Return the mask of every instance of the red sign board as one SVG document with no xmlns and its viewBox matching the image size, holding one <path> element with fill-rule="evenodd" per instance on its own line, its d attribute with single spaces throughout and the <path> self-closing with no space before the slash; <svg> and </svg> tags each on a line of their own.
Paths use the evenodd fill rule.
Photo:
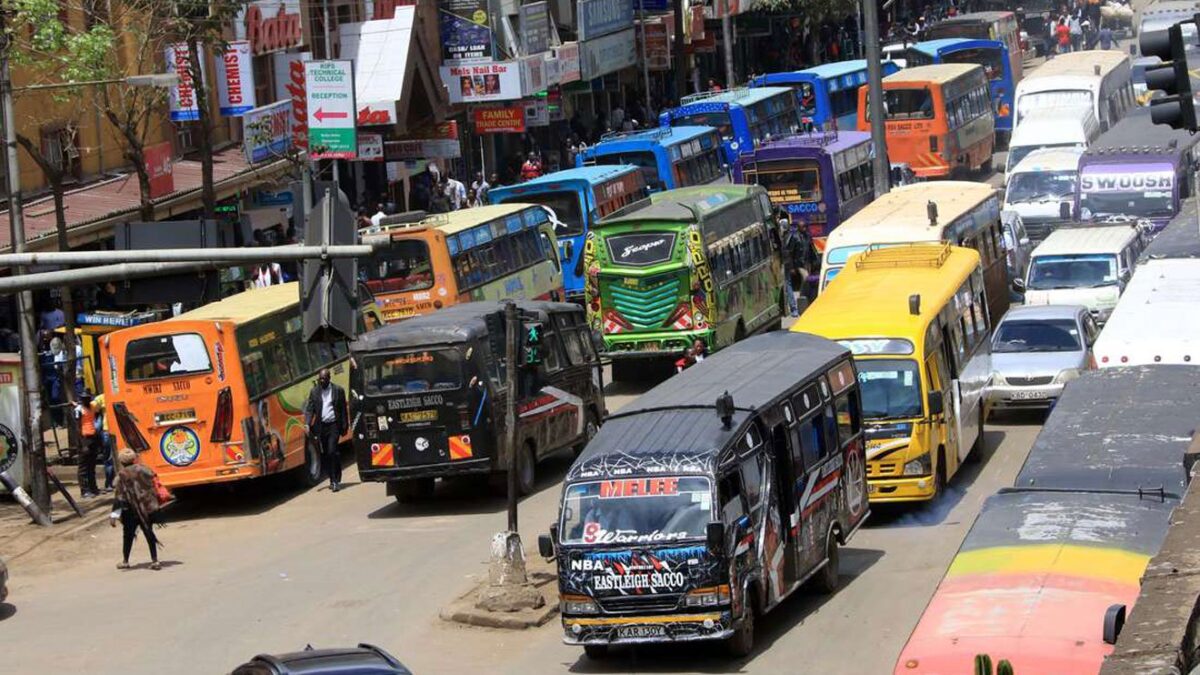
<svg viewBox="0 0 1200 675">
<path fill-rule="evenodd" d="M 474 124 L 477 133 L 521 133 L 526 130 L 524 106 L 511 107 L 478 108 L 474 112 Z"/>
<path fill-rule="evenodd" d="M 292 106 L 292 145 L 303 150 L 308 150 L 307 100 L 306 79 L 303 61 L 298 58 L 290 61 L 289 68 L 290 80 L 286 86 L 286 90 L 291 98 Z"/>
<path fill-rule="evenodd" d="M 149 174 L 150 190 L 150 199 L 156 199 L 174 192 L 172 149 L 171 141 L 167 141 L 145 147 L 144 160 Z"/>
<path fill-rule="evenodd" d="M 246 35 L 254 54 L 262 54 L 288 48 L 302 44 L 303 40 L 300 13 L 287 13 L 282 2 L 274 17 L 264 19 L 262 11 L 257 5 L 251 5 L 247 8 L 244 20 Z"/>
</svg>

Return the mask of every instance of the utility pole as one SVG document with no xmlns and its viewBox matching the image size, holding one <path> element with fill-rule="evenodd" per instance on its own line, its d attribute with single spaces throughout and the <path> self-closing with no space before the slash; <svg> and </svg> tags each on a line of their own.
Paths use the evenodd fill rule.
<svg viewBox="0 0 1200 675">
<path fill-rule="evenodd" d="M 514 534 L 518 532 L 518 488 L 517 477 L 519 468 L 518 451 L 516 447 L 516 404 L 518 391 L 517 382 L 519 369 L 517 361 L 519 316 L 515 302 L 509 301 L 505 305 L 505 314 L 506 380 L 507 397 L 505 409 L 505 446 L 508 452 L 507 483 L 507 506 L 508 532 Z"/>
<path fill-rule="evenodd" d="M 686 83 L 688 75 L 685 51 L 684 28 L 684 13 L 688 6 L 687 0 L 674 0 L 673 7 L 674 28 L 675 32 L 673 50 L 676 61 L 674 70 L 675 76 L 675 92 L 677 101 L 682 99 L 687 93 Z M 690 22 L 690 13 L 688 18 Z"/>
<path fill-rule="evenodd" d="M 26 290 L 18 294 L 19 333 L 21 349 L 22 380 L 25 391 L 20 445 L 24 447 L 31 499 L 44 515 L 35 521 L 40 525 L 49 526 L 50 498 L 44 444 L 41 427 L 43 409 L 40 378 L 34 334 L 34 316 L 32 292 Z M 7 31 L 8 7 L 0 8 L 0 106 L 3 110 L 6 169 L 8 184 L 12 250 L 16 253 L 25 253 L 25 233 L 21 195 L 12 87 L 9 63 L 9 51 L 11 47 Z M 16 269 L 17 277 L 27 273 L 23 266 Z"/>
<path fill-rule="evenodd" d="M 651 107 L 650 85 L 648 63 L 649 57 L 647 49 L 647 41 L 644 0 L 639 0 L 639 19 L 641 26 L 641 48 L 643 59 L 642 70 L 643 70 L 645 106 L 645 116 L 649 116 L 653 114 Z M 657 120 L 641 120 L 643 123 L 648 122 L 657 127 Z"/>
<path fill-rule="evenodd" d="M 725 85 L 726 89 L 732 89 L 735 85 L 735 79 L 733 57 L 733 30 L 731 24 L 732 20 L 730 14 L 730 0 L 723 0 L 721 13 L 722 35 L 724 46 L 726 81 Z"/>
<path fill-rule="evenodd" d="M 874 190 L 876 198 L 890 191 L 890 165 L 887 153 L 883 97 L 881 55 L 877 0 L 862 0 L 862 8 L 865 39 L 865 49 L 868 71 L 868 112 L 871 124 L 871 134 L 874 156 L 873 160 Z"/>
<path fill-rule="evenodd" d="M 322 5 L 323 17 L 322 22 L 323 26 L 325 59 L 329 60 L 333 58 L 329 22 L 329 0 L 322 0 Z M 333 158 L 332 163 L 332 174 L 334 184 L 340 188 L 339 160 Z"/>
</svg>

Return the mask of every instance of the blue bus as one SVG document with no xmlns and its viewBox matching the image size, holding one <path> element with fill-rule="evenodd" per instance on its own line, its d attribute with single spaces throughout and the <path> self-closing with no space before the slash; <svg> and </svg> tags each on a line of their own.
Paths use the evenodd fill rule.
<svg viewBox="0 0 1200 675">
<path fill-rule="evenodd" d="M 740 154 L 752 152 L 755 147 L 769 137 L 777 137 L 798 132 L 801 124 L 795 96 L 789 87 L 763 87 L 759 88 L 741 88 L 718 92 L 708 92 L 684 97 L 679 107 L 667 110 L 660 115 L 660 126 L 673 126 L 697 125 L 715 127 L 721 135 L 727 163 L 732 164 Z"/>
<path fill-rule="evenodd" d="M 515 185 L 494 187 L 489 190 L 488 199 L 492 204 L 523 203 L 543 205 L 553 210 L 558 222 L 554 223 L 563 269 L 564 290 L 568 300 L 582 302 L 584 285 L 583 272 L 583 242 L 588 230 L 593 222 L 625 206 L 648 196 L 642 173 L 637 166 L 626 165 L 573 168 L 555 172 Z"/>
<path fill-rule="evenodd" d="M 958 38 L 945 38 L 916 43 L 908 47 L 906 58 L 908 67 L 948 63 L 975 64 L 982 66 L 988 79 L 996 131 L 1010 137 L 1013 127 L 1013 106 L 1015 87 L 1017 83 L 1014 79 L 1008 47 L 1001 41 L 993 40 Z"/>
<path fill-rule="evenodd" d="M 647 187 L 651 192 L 729 181 L 721 146 L 722 140 L 716 129 L 705 126 L 677 126 L 630 132 L 615 132 L 604 135 L 599 143 L 576 155 L 576 166 L 603 165 L 634 165 L 641 169 Z"/>
<path fill-rule="evenodd" d="M 767 74 L 751 79 L 749 87 L 783 86 L 790 87 L 795 91 L 801 119 L 806 129 L 815 131 L 852 130 L 856 128 L 858 98 L 857 89 L 867 82 L 867 61 L 862 59 L 823 64 L 802 70 Z M 897 63 L 886 61 L 881 63 L 883 76 L 891 75 L 901 69 Z"/>
</svg>

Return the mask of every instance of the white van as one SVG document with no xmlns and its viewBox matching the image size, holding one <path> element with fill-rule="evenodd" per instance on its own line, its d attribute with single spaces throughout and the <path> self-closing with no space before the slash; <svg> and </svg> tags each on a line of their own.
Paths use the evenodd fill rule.
<svg viewBox="0 0 1200 675">
<path fill-rule="evenodd" d="M 1084 150 L 1077 148 L 1050 148 L 1034 150 L 1009 169 L 1005 179 L 1005 198 L 1003 209 L 1018 213 L 1030 237 L 1035 243 L 1044 240 L 1055 227 L 1070 220 L 1078 179 L 1078 166 Z M 1067 208 L 1064 219 L 1064 204 Z"/>
<path fill-rule="evenodd" d="M 1117 50 L 1085 50 L 1056 56 L 1028 74 L 1017 84 L 1015 94 L 1014 124 L 1019 126 L 1023 117 L 1032 111 L 1050 106 L 1087 105 L 1092 107 L 1103 132 L 1125 115 L 1128 110 L 1136 105 L 1132 84 L 1132 69 L 1129 56 Z"/>
<path fill-rule="evenodd" d="M 1116 308 L 1094 345 L 1093 353 L 1100 367 L 1112 367 L 1159 364 L 1170 364 L 1200 366 L 1200 260 L 1193 259 L 1148 260 L 1138 268 Z"/>
<path fill-rule="evenodd" d="M 1025 305 L 1082 305 L 1087 307 L 1098 322 L 1103 323 L 1111 314 L 1132 274 L 1137 259 L 1144 245 L 1144 239 L 1138 228 L 1128 225 L 1059 228 L 1054 231 L 1033 251 L 1025 285 Z"/>
<path fill-rule="evenodd" d="M 1006 173 L 1012 171 L 1020 161 L 1035 150 L 1049 148 L 1085 150 L 1101 133 L 1100 126 L 1090 106 L 1076 105 L 1040 108 L 1025 115 L 1014 129 L 1009 145 L 1005 168 Z"/>
</svg>

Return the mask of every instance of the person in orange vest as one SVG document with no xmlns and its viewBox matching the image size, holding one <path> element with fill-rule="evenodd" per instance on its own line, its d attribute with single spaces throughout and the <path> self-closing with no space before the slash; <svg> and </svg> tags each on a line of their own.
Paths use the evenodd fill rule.
<svg viewBox="0 0 1200 675">
<path fill-rule="evenodd" d="M 79 451 L 77 469 L 79 487 L 82 498 L 92 498 L 98 496 L 99 492 L 95 476 L 97 461 L 99 454 L 101 438 L 98 432 L 95 412 L 92 407 L 92 394 L 85 389 L 75 407 L 75 416 L 79 420 L 81 437 L 81 447 Z"/>
</svg>

